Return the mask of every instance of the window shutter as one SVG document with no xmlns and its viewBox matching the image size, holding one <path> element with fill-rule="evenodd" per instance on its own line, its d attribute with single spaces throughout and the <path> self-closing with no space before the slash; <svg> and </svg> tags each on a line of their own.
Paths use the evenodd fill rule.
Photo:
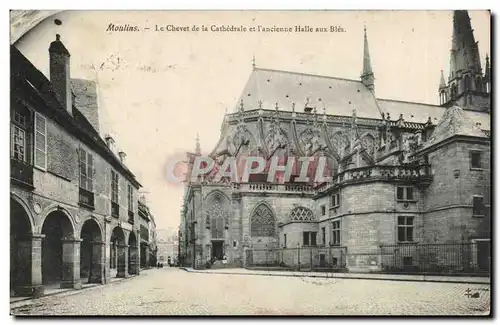
<svg viewBox="0 0 500 325">
<path fill-rule="evenodd" d="M 94 173 L 93 160 L 93 156 L 89 153 L 87 153 L 87 170 L 88 186 L 87 190 L 91 192 L 93 191 L 93 179 Z"/>
<path fill-rule="evenodd" d="M 35 154 L 34 165 L 40 168 L 45 170 L 47 167 L 47 153 L 46 122 L 46 118 L 36 112 L 35 117 L 35 148 L 34 152 Z"/>
</svg>

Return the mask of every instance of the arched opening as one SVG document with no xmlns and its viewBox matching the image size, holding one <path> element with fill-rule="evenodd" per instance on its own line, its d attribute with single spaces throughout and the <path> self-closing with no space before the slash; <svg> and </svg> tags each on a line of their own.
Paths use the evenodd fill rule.
<svg viewBox="0 0 500 325">
<path fill-rule="evenodd" d="M 271 250 L 277 248 L 278 242 L 276 219 L 274 213 L 268 205 L 264 203 L 260 203 L 253 210 L 250 217 L 250 230 L 252 245 L 254 249 L 252 254 L 253 262 L 258 265 L 267 265 L 272 262 L 273 258 L 267 253 Z"/>
<path fill-rule="evenodd" d="M 453 84 L 451 88 L 451 98 L 454 99 L 457 95 L 457 85 L 455 84 Z"/>
<path fill-rule="evenodd" d="M 117 277 L 125 277 L 126 275 L 128 249 L 125 240 L 125 235 L 122 229 L 118 226 L 113 229 L 112 235 L 110 241 L 110 273 L 116 272 L 115 275 Z"/>
<path fill-rule="evenodd" d="M 132 275 L 137 274 L 138 274 L 138 251 L 137 240 L 136 236 L 134 232 L 129 233 L 128 250 L 128 274 Z"/>
<path fill-rule="evenodd" d="M 446 103 L 447 101 L 447 95 L 445 90 L 442 90 L 440 93 L 440 103 L 441 105 Z"/>
<path fill-rule="evenodd" d="M 228 199 L 222 192 L 214 191 L 209 195 L 205 201 L 205 219 L 205 227 L 210 230 L 211 240 L 210 259 L 214 261 L 217 260 L 222 260 L 226 253 L 225 245 L 224 245 L 226 234 L 225 236 L 225 231 L 229 226 L 229 218 L 230 204 Z M 193 235 L 197 238 L 197 234 Z M 226 257 L 229 258 L 233 257 Z"/>
<path fill-rule="evenodd" d="M 32 257 L 30 253 L 27 253 L 26 246 L 31 247 L 31 239 L 32 229 L 28 214 L 24 208 L 15 200 L 11 198 L 10 201 L 10 279 L 10 286 L 11 294 L 18 293 L 20 287 L 31 285 L 31 271 Z"/>
<path fill-rule="evenodd" d="M 332 144 L 337 151 L 337 153 L 341 156 L 339 157 L 344 157 L 350 153 L 350 142 L 348 137 L 340 131 L 338 131 L 332 136 L 331 140 Z"/>
<path fill-rule="evenodd" d="M 482 92 L 483 90 L 483 84 L 482 79 L 479 75 L 476 79 L 475 86 L 475 90 L 478 92 Z"/>
<path fill-rule="evenodd" d="M 103 265 L 102 261 L 103 257 L 103 248 L 104 248 L 101 231 L 99 226 L 95 220 L 89 219 L 83 224 L 81 232 L 81 238 L 82 240 L 80 250 L 80 277 L 83 283 L 102 283 L 103 277 Z"/>
<path fill-rule="evenodd" d="M 73 261 L 74 254 L 71 250 L 74 241 L 65 241 L 73 239 L 74 231 L 70 219 L 62 210 L 57 210 L 48 214 L 44 221 L 42 228 L 42 234 L 46 236 L 42 239 L 42 281 L 44 285 L 48 285 L 60 283 L 64 280 L 74 281 L 72 274 L 74 265 Z M 65 257 L 63 254 L 63 245 L 69 245 Z M 66 263 L 68 268 L 63 267 Z"/>
<path fill-rule="evenodd" d="M 464 92 L 471 90 L 471 79 L 470 75 L 465 75 L 464 80 Z"/>
</svg>

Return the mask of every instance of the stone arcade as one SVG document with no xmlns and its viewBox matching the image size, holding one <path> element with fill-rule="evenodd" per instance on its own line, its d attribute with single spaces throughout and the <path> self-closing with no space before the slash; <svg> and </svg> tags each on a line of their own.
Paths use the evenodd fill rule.
<svg viewBox="0 0 500 325">
<path fill-rule="evenodd" d="M 11 295 L 43 295 L 44 287 L 81 288 L 83 283 L 108 283 L 111 277 L 126 277 L 139 274 L 141 257 L 138 212 L 138 191 L 141 185 L 125 164 L 125 153 L 116 151 L 113 138 L 108 136 L 104 141 L 99 134 L 96 84 L 91 81 L 70 78 L 70 54 L 58 36 L 49 47 L 50 67 L 50 82 L 15 46 L 11 46 L 11 177 L 10 200 Z"/>
<path fill-rule="evenodd" d="M 186 185 L 180 225 L 180 258 L 184 265 L 198 267 L 215 267 L 225 255 L 230 266 L 245 267 L 264 265 L 286 266 L 312 269 L 326 266 L 354 271 L 379 271 L 396 268 L 415 267 L 436 270 L 446 268 L 489 271 L 490 211 L 490 62 L 486 55 L 484 73 L 467 11 L 455 11 L 453 19 L 453 33 L 449 78 L 445 81 L 442 71 L 438 92 L 440 101 L 438 105 L 382 99 L 375 97 L 375 80 L 371 65 L 366 28 L 364 38 L 363 71 L 359 81 L 254 67 L 233 113 L 225 114 L 219 141 L 210 155 L 217 163 L 213 173 L 191 181 Z M 326 183 L 312 183 L 284 182 L 278 177 L 275 182 L 267 182 L 267 169 L 260 175 L 253 175 L 248 182 L 232 182 L 226 178 L 216 181 L 214 175 L 226 157 L 260 156 L 269 161 L 272 156 L 282 157 L 285 164 L 288 157 L 326 157 L 333 181 Z M 191 166 L 201 150 L 197 139 L 196 151 L 187 155 Z M 421 247 L 439 247 L 434 253 Z M 293 172 L 298 175 L 300 164 Z M 461 244 L 462 250 L 453 250 Z"/>
</svg>

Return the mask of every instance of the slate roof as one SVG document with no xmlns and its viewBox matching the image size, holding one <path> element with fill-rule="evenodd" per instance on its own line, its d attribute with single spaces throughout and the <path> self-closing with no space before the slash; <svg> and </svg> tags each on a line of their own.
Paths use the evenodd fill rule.
<svg viewBox="0 0 500 325">
<path fill-rule="evenodd" d="M 458 106 L 453 106 L 448 108 L 447 108 L 428 141 L 424 142 L 423 150 L 454 136 L 465 136 L 483 138 L 487 138 L 486 134 L 469 118 L 464 110 Z"/>
<path fill-rule="evenodd" d="M 84 115 L 73 105 L 72 110 L 73 116 L 71 116 L 57 99 L 51 83 L 15 46 L 11 46 L 11 95 L 13 99 L 20 98 L 30 101 L 35 104 L 36 109 L 40 111 L 49 118 L 53 120 L 91 147 L 133 183 L 136 187 L 142 187 L 133 174 L 116 156 L 107 145 Z"/>
<path fill-rule="evenodd" d="M 324 105 L 328 115 L 338 115 L 351 116 L 354 109 L 358 117 L 371 118 L 382 118 L 374 96 L 359 80 L 353 80 L 277 70 L 254 68 L 240 98 L 234 108 L 234 112 L 238 111 L 242 99 L 246 110 L 259 108 L 258 102 L 262 100 L 262 109 L 273 109 L 278 102 L 280 110 L 291 111 L 294 102 L 296 112 L 303 112 L 307 101 L 310 108 L 316 107 L 318 112 L 322 114 Z"/>
<path fill-rule="evenodd" d="M 291 111 L 294 102 L 296 112 L 303 112 L 307 101 L 310 108 L 316 107 L 318 114 L 322 114 L 325 106 L 327 115 L 351 116 L 355 109 L 358 117 L 381 119 L 381 113 L 390 114 L 391 120 L 396 121 L 402 113 L 405 123 L 426 123 L 430 117 L 433 124 L 437 124 L 447 108 L 441 106 L 422 103 L 385 99 L 376 99 L 372 92 L 363 85 L 360 80 L 354 80 L 286 71 L 258 68 L 254 68 L 244 89 L 234 108 L 234 112 L 238 111 L 242 100 L 245 110 L 258 109 L 261 100 L 263 109 L 274 109 L 277 102 L 280 110 Z M 490 116 L 487 112 L 472 111 L 466 110 L 465 115 L 479 125 L 482 130 L 490 131 Z"/>
</svg>

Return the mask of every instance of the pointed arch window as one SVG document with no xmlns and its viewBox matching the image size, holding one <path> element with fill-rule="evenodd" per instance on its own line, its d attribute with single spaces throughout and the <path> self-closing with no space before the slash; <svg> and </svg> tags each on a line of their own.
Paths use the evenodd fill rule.
<svg viewBox="0 0 500 325">
<path fill-rule="evenodd" d="M 464 78 L 464 91 L 468 91 L 471 90 L 471 79 L 470 75 L 466 75 Z"/>
<path fill-rule="evenodd" d="M 276 231 L 275 228 L 275 220 L 274 215 L 268 206 L 264 204 L 260 204 L 254 211 L 251 217 L 250 223 L 251 229 L 251 237 L 268 236 L 275 236 Z"/>
<path fill-rule="evenodd" d="M 453 84 L 451 88 L 451 98 L 455 98 L 457 94 L 457 85 L 455 84 Z"/>
<path fill-rule="evenodd" d="M 221 195 L 216 192 L 212 197 L 210 205 L 206 212 L 206 228 L 211 230 L 211 238 L 224 238 L 224 231 L 228 226 L 228 213 L 225 208 L 225 201 Z"/>
<path fill-rule="evenodd" d="M 482 80 L 480 76 L 479 75 L 476 79 L 475 86 L 476 91 L 481 92 L 483 91 L 482 82 Z"/>
</svg>

